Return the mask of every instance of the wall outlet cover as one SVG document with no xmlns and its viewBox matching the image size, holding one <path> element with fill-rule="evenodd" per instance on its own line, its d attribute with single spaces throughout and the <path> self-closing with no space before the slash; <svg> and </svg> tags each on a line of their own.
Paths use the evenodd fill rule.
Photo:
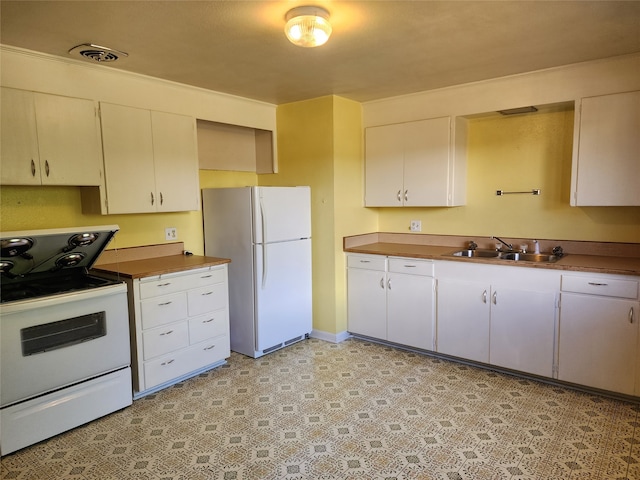
<svg viewBox="0 0 640 480">
<path fill-rule="evenodd" d="M 177 228 L 175 227 L 168 227 L 166 228 L 165 229 L 165 239 L 169 241 L 176 241 L 178 237 L 177 234 Z"/>
<path fill-rule="evenodd" d="M 421 220 L 411 220 L 410 225 L 410 231 L 415 232 L 420 232 L 421 230 Z"/>
</svg>

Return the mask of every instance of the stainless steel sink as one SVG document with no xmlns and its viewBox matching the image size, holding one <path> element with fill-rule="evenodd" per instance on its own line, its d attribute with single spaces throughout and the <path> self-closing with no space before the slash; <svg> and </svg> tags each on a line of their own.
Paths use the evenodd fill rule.
<svg viewBox="0 0 640 480">
<path fill-rule="evenodd" d="M 468 258 L 481 258 L 518 261 L 545 263 L 552 263 L 557 261 L 560 257 L 555 255 L 542 253 L 540 254 L 532 253 L 510 252 L 502 252 L 494 250 L 468 249 L 454 252 L 449 256 Z"/>
<path fill-rule="evenodd" d="M 502 252 L 499 257 L 501 259 L 519 261 L 537 262 L 548 263 L 552 263 L 557 261 L 559 257 L 555 255 L 551 254 L 522 253 L 519 252 Z"/>
<path fill-rule="evenodd" d="M 470 258 L 474 257 L 479 258 L 497 258 L 500 254 L 500 252 L 493 250 L 489 250 L 470 249 L 464 250 L 454 252 L 451 256 L 462 257 L 466 257 Z"/>
</svg>

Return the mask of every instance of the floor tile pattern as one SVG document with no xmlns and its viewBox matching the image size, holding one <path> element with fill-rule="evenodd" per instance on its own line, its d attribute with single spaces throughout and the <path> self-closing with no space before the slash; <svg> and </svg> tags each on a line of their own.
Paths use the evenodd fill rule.
<svg viewBox="0 0 640 480">
<path fill-rule="evenodd" d="M 355 339 L 336 344 L 310 339 L 255 360 L 233 352 L 228 364 L 134 402 L 133 406 L 51 439 L 2 458 L 0 478 L 22 480 L 66 479 L 243 480 L 407 480 L 412 479 L 433 480 L 640 480 L 640 405 L 549 385 Z"/>
</svg>

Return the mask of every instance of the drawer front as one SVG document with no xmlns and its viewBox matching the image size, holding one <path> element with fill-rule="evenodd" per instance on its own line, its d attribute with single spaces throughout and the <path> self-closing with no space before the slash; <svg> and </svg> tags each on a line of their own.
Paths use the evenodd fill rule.
<svg viewBox="0 0 640 480">
<path fill-rule="evenodd" d="M 181 322 L 175 323 L 144 331 L 142 336 L 143 338 L 143 355 L 146 360 L 189 346 L 189 332 L 188 323 L 186 320 Z"/>
<path fill-rule="evenodd" d="M 179 294 L 169 295 L 162 297 L 145 300 L 141 302 L 142 329 L 146 329 L 151 328 L 187 318 L 187 297 L 185 293 L 177 293 Z"/>
<path fill-rule="evenodd" d="M 203 342 L 144 363 L 145 389 L 149 389 L 161 384 L 209 365 L 225 359 L 230 355 L 229 336 L 223 336 L 204 342 Z"/>
<path fill-rule="evenodd" d="M 420 260 L 408 258 L 389 258 L 389 272 L 398 273 L 403 273 L 427 276 L 434 276 L 434 264 L 432 261 Z"/>
<path fill-rule="evenodd" d="M 188 310 L 189 316 L 195 316 L 219 309 L 227 307 L 228 303 L 227 283 L 217 283 L 219 284 L 209 285 L 188 291 L 187 293 L 188 301 Z"/>
<path fill-rule="evenodd" d="M 153 298 L 158 296 L 170 294 L 186 290 L 189 286 L 189 275 L 184 275 L 180 276 L 164 277 L 161 279 L 151 280 L 145 279 L 141 280 L 139 286 L 141 299 Z"/>
<path fill-rule="evenodd" d="M 189 338 L 191 344 L 195 344 L 205 340 L 211 338 L 221 335 L 228 335 L 229 331 L 228 309 L 224 308 L 207 314 L 195 317 L 189 319 Z"/>
<path fill-rule="evenodd" d="M 614 279 L 606 277 L 592 276 L 562 275 L 561 287 L 561 291 L 598 295 L 622 298 L 634 299 L 638 298 L 638 280 L 632 280 Z"/>
<path fill-rule="evenodd" d="M 227 280 L 227 273 L 226 266 L 222 267 L 218 267 L 209 271 L 203 271 L 189 276 L 189 288 L 195 288 L 202 287 L 208 285 L 226 282 Z"/>
<path fill-rule="evenodd" d="M 381 271 L 385 271 L 386 267 L 386 257 L 378 255 L 348 255 L 347 260 L 347 264 L 348 268 L 358 268 Z"/>
</svg>

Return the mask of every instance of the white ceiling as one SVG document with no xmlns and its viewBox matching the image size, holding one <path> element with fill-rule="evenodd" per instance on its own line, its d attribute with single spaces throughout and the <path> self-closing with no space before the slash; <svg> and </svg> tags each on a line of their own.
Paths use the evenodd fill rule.
<svg viewBox="0 0 640 480">
<path fill-rule="evenodd" d="M 65 57 L 71 47 L 88 42 L 128 52 L 130 56 L 108 66 L 271 103 L 280 104 L 334 94 L 361 102 L 579 62 L 640 52 L 640 1 L 354 1 L 320 0 L 308 2 L 294 0 L 250 1 L 23 1 L 1 0 L 0 43 Z M 320 5 L 330 12 L 334 32 L 326 45 L 313 49 L 297 47 L 289 43 L 283 33 L 284 17 L 288 9 L 302 5 Z"/>
</svg>

